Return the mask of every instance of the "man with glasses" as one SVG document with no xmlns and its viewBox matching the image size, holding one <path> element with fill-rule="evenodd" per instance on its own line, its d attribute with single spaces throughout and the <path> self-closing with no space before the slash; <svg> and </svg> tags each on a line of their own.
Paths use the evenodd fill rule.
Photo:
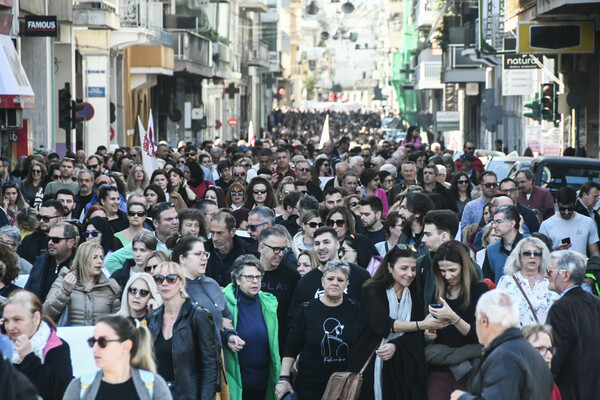
<svg viewBox="0 0 600 400">
<path fill-rule="evenodd" d="M 233 167 L 233 182 L 236 182 L 241 184 L 245 187 L 247 184 L 247 172 L 245 168 L 241 165 L 238 164 Z"/>
<path fill-rule="evenodd" d="M 495 234 L 501 239 L 487 246 L 484 262 L 482 268 L 484 278 L 488 278 L 497 284 L 504 273 L 504 266 L 508 257 L 519 241 L 525 237 L 530 236 L 527 234 L 521 234 L 519 231 L 521 217 L 516 207 L 512 205 L 504 205 L 494 209 L 491 223 Z"/>
<path fill-rule="evenodd" d="M 552 195 L 548 189 L 534 185 L 534 177 L 532 172 L 527 169 L 522 169 L 517 172 L 516 179 L 516 183 L 519 189 L 517 197 L 518 202 L 532 209 L 538 209 L 541 213 L 544 220 L 548 219 L 555 214 L 554 201 Z"/>
<path fill-rule="evenodd" d="M 463 147 L 463 155 L 468 155 L 473 157 L 472 163 L 472 167 L 476 172 L 480 173 L 484 172 L 485 169 L 482 163 L 481 159 L 475 156 L 475 146 L 471 141 L 466 141 Z M 455 161 L 458 171 L 463 170 L 462 163 L 462 156 Z M 475 181 L 474 184 L 478 184 Z"/>
<path fill-rule="evenodd" d="M 287 330 L 286 320 L 294 290 L 300 278 L 300 276 L 296 269 L 288 266 L 283 263 L 284 258 L 287 250 L 287 240 L 281 226 L 274 226 L 263 229 L 260 234 L 258 240 L 259 243 L 258 248 L 261 263 L 265 268 L 265 273 L 261 285 L 261 290 L 273 294 L 278 300 L 277 315 L 279 322 L 279 335 L 280 353 L 283 353 L 287 336 Z"/>
<path fill-rule="evenodd" d="M 559 213 L 542 222 L 539 232 L 547 236 L 552 242 L 553 250 L 565 250 L 569 249 L 584 255 L 593 256 L 600 256 L 598 245 L 599 238 L 596 226 L 592 219 L 576 212 L 574 208 L 576 200 L 576 190 L 570 187 L 566 186 L 557 191 L 556 201 L 559 211 Z"/>
<path fill-rule="evenodd" d="M 141 149 L 138 147 L 133 147 L 133 148 L 129 150 L 129 158 L 135 163 L 140 163 L 142 162 L 141 155 Z"/>
<path fill-rule="evenodd" d="M 315 197 L 320 203 L 323 202 L 323 192 L 318 184 L 315 183 L 312 179 L 311 168 L 309 162 L 305 159 L 303 159 L 297 162 L 296 161 L 295 169 L 297 180 L 305 182 L 309 194 Z"/>
<path fill-rule="evenodd" d="M 93 172 L 94 176 L 94 178 L 96 178 L 101 174 L 103 162 L 101 157 L 97 155 L 92 155 L 87 158 L 86 166 L 88 170 Z"/>
<path fill-rule="evenodd" d="M 216 213 L 211 219 L 209 232 L 211 237 L 205 244 L 205 250 L 211 253 L 207 266 L 206 275 L 217 281 L 221 287 L 227 286 L 231 281 L 231 274 L 233 263 L 236 258 L 244 254 L 252 254 L 260 258 L 260 255 L 255 251 L 250 249 L 249 245 L 240 237 L 235 235 L 236 229 L 236 222 L 234 217 L 227 211 L 223 210 Z"/>
<path fill-rule="evenodd" d="M 439 173 L 438 166 L 434 164 L 429 164 L 424 167 L 423 172 L 423 187 L 426 192 L 432 193 L 436 193 L 440 194 L 444 201 L 445 207 L 443 208 L 453 211 L 457 213 L 458 209 L 454 198 L 450 190 L 448 189 L 442 184 L 437 181 L 437 177 Z"/>
<path fill-rule="evenodd" d="M 569 250 L 564 250 L 551 253 L 551 260 L 547 271 L 548 289 L 558 293 L 560 297 L 549 310 L 546 323 L 551 325 L 557 351 L 552 361 L 551 370 L 556 378 L 555 380 L 563 399 L 600 399 L 600 343 L 597 336 L 600 331 L 600 298 L 585 292 L 581 287 L 586 271 L 586 258 L 582 254 Z"/>
<path fill-rule="evenodd" d="M 63 221 L 64 208 L 60 202 L 56 200 L 48 200 L 41 205 L 37 216 L 39 223 L 39 227 L 32 233 L 24 238 L 17 251 L 18 255 L 33 264 L 38 256 L 48 251 L 48 234 L 52 227 L 59 222 Z"/>
<path fill-rule="evenodd" d="M 457 161 L 461 161 L 461 171 L 465 173 L 474 185 L 477 185 L 480 179 L 479 174 L 474 168 L 474 164 L 475 158 L 473 155 L 467 154 L 463 154 Z"/>
<path fill-rule="evenodd" d="M 77 230 L 74 225 L 62 221 L 53 225 L 48 234 L 48 251 L 37 258 L 34 263 L 27 282 L 24 289 L 33 292 L 40 300 L 43 304 L 52 285 L 56 279 L 61 268 L 65 267 L 69 268 L 73 260 L 77 238 Z"/>
<path fill-rule="evenodd" d="M 47 184 L 43 194 L 48 195 L 53 195 L 61 189 L 69 189 L 72 193 L 77 194 L 79 190 L 78 183 L 72 180 L 75 169 L 75 160 L 71 158 L 66 157 L 61 161 L 59 170 L 60 174 L 60 178 L 58 181 L 54 181 Z"/>
<path fill-rule="evenodd" d="M 479 184 L 482 194 L 480 197 L 467 203 L 464 208 L 460 226 L 461 233 L 464 227 L 473 223 L 479 223 L 483 215 L 483 211 L 485 204 L 489 203 L 494 195 L 496 194 L 498 185 L 497 182 L 497 175 L 492 171 L 486 171 L 481 174 Z"/>
</svg>

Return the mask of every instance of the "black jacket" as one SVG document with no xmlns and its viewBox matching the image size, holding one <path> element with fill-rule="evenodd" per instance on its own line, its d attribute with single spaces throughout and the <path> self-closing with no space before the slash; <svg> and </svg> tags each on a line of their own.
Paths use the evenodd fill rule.
<svg viewBox="0 0 600 400">
<path fill-rule="evenodd" d="M 130 272 L 131 268 L 135 266 L 135 262 L 132 258 L 123 262 L 123 267 L 115 271 L 109 278 L 115 279 L 120 286 L 123 291 L 130 277 Z"/>
<path fill-rule="evenodd" d="M 34 264 L 38 256 L 47 252 L 48 250 L 48 244 L 49 240 L 47 234 L 43 232 L 39 227 L 32 233 L 24 238 L 21 244 L 17 250 L 17 254 L 22 258 L 27 260 L 32 264 Z"/>
<path fill-rule="evenodd" d="M 31 382 L 8 361 L 1 357 L 0 358 L 0 381 L 1 395 L 2 399 L 21 400 L 36 400 L 38 399 L 35 388 Z"/>
<path fill-rule="evenodd" d="M 231 251 L 221 259 L 215 248 L 211 239 L 205 242 L 205 251 L 212 253 L 207 263 L 206 276 L 207 276 L 213 279 L 222 287 L 224 287 L 231 283 L 231 274 L 233 262 L 240 256 L 246 254 L 251 254 L 260 259 L 260 256 L 258 252 L 251 249 L 249 244 L 241 238 L 237 236 L 233 236 L 233 245 Z"/>
<path fill-rule="evenodd" d="M 547 323 L 551 325 L 554 337 L 554 342 L 557 347 L 557 352 L 552 361 L 552 369 L 563 400 L 583 399 L 600 399 L 600 342 L 597 336 L 600 329 L 600 299 L 586 292 L 580 287 L 574 287 L 557 300 L 550 309 L 547 318 Z"/>
<path fill-rule="evenodd" d="M 30 381 L 34 384 L 39 395 L 45 400 L 61 400 L 66 389 L 73 377 L 69 345 L 63 340 L 62 344 L 49 350 L 46 355 L 44 363 L 32 352 L 25 357 L 20 364 L 16 364 L 15 368 L 29 378 Z"/>
<path fill-rule="evenodd" d="M 546 400 L 550 399 L 554 386 L 552 375 L 545 361 L 539 353 L 523 336 L 518 328 L 509 328 L 493 340 L 489 345 L 484 348 L 484 353 L 479 371 L 468 388 L 468 392 L 458 399 L 463 400 L 488 399 L 535 400 Z"/>
<path fill-rule="evenodd" d="M 30 272 L 28 280 L 25 286 L 25 289 L 34 293 L 40 300 L 43 304 L 52 285 L 56 279 L 61 268 L 64 267 L 70 268 L 72 262 L 74 257 L 74 251 L 69 259 L 57 266 L 55 259 L 49 253 L 45 253 L 39 256 L 35 261 Z"/>
<path fill-rule="evenodd" d="M 219 347 L 216 342 L 214 325 L 212 316 L 209 311 L 193 302 L 188 298 L 184 303 L 174 324 L 172 340 L 173 361 L 175 381 L 180 400 L 214 400 L 218 389 L 218 379 L 220 358 Z M 146 318 L 154 346 L 162 327 L 164 305 L 149 313 Z"/>
<path fill-rule="evenodd" d="M 590 215 L 589 211 L 588 210 L 579 199 L 575 202 L 574 211 L 585 216 L 589 217 L 593 219 L 597 227 L 598 232 L 600 232 L 600 214 L 595 209 L 593 212 L 594 216 Z"/>
</svg>

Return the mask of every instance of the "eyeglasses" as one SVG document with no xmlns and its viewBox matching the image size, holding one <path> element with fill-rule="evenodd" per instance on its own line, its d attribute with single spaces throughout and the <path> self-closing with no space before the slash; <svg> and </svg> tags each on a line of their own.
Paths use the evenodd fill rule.
<svg viewBox="0 0 600 400">
<path fill-rule="evenodd" d="M 198 257 L 204 256 L 207 260 L 208 258 L 209 260 L 211 253 L 207 251 L 203 251 L 201 252 L 191 253 L 187 253 L 187 255 L 191 255 L 190 254 L 194 255 Z"/>
<path fill-rule="evenodd" d="M 118 190 L 117 186 L 108 184 L 103 184 L 98 187 L 98 190 L 105 190 L 118 191 Z"/>
<path fill-rule="evenodd" d="M 262 222 L 264 223 L 256 224 L 247 224 L 247 230 L 249 230 L 253 232 L 257 230 L 258 227 L 268 224 L 268 222 Z"/>
<path fill-rule="evenodd" d="M 267 192 L 267 190 L 266 189 L 258 190 L 256 189 L 252 191 L 254 192 L 252 193 L 257 194 L 266 194 Z"/>
<path fill-rule="evenodd" d="M 321 165 L 328 168 L 330 165 L 331 164 L 325 163 L 324 163 Z"/>
<path fill-rule="evenodd" d="M 55 181 L 56 180 L 60 179 L 60 174 L 53 174 L 52 177 Z"/>
<path fill-rule="evenodd" d="M 176 274 L 169 274 L 166 276 L 162 275 L 158 274 L 160 275 L 154 275 L 153 277 L 154 281 L 158 284 L 162 284 L 165 280 L 170 284 L 174 284 L 180 277 Z"/>
<path fill-rule="evenodd" d="M 236 172 L 232 174 L 236 177 L 242 176 L 244 176 L 247 174 L 244 172 Z"/>
<path fill-rule="evenodd" d="M 87 165 L 87 168 L 90 169 L 94 169 L 98 167 L 100 165 L 98 164 L 95 164 L 91 165 Z"/>
<path fill-rule="evenodd" d="M 323 227 L 324 225 L 324 223 L 320 222 L 309 222 L 308 225 L 312 228 Z"/>
<path fill-rule="evenodd" d="M 86 239 L 90 237 L 96 238 L 100 234 L 103 232 L 96 230 L 93 231 L 86 231 L 81 234 L 86 238 Z"/>
<path fill-rule="evenodd" d="M 484 184 L 483 183 L 484 187 L 489 188 L 497 188 L 498 184 L 497 183 L 493 183 L 489 182 Z"/>
<path fill-rule="evenodd" d="M 251 166 L 251 165 L 246 163 L 244 164 L 239 164 L 243 167 L 246 168 L 250 168 Z"/>
<path fill-rule="evenodd" d="M 184 165 L 186 162 L 185 160 L 181 159 L 179 161 L 178 159 L 178 164 Z"/>
<path fill-rule="evenodd" d="M 145 267 L 144 268 L 144 272 L 149 273 L 151 273 L 154 269 L 155 268 L 156 268 L 158 264 L 154 265 L 148 265 Z"/>
<path fill-rule="evenodd" d="M 128 288 L 128 293 L 134 296 L 140 295 L 139 296 L 143 298 L 144 298 L 148 296 L 150 292 L 148 290 L 133 288 L 129 287 L 131 288 Z"/>
<path fill-rule="evenodd" d="M 335 224 L 337 227 L 341 227 L 345 225 L 345 220 L 341 219 L 343 220 L 328 220 L 327 222 L 327 226 L 333 227 Z"/>
<path fill-rule="evenodd" d="M 308 193 L 308 191 L 307 190 L 303 190 L 299 192 L 303 193 L 301 194 L 307 195 Z"/>
<path fill-rule="evenodd" d="M 106 348 L 109 342 L 123 342 L 123 340 L 119 339 L 107 339 L 107 338 L 103 336 L 99 337 L 100 338 L 91 337 L 87 339 L 87 342 L 90 348 L 93 348 L 96 343 L 99 347 L 103 349 Z"/>
<path fill-rule="evenodd" d="M 462 185 L 467 185 L 469 182 L 469 180 L 459 180 L 458 179 L 457 184 Z"/>
<path fill-rule="evenodd" d="M 558 208 L 560 212 L 569 211 L 574 211 L 574 207 L 565 207 L 559 206 Z"/>
<path fill-rule="evenodd" d="M 60 243 L 63 240 L 75 239 L 72 237 L 50 237 L 48 238 L 52 243 L 56 244 Z"/>
<path fill-rule="evenodd" d="M 276 247 L 269 245 L 265 243 L 263 243 L 263 245 L 269 248 L 273 251 L 274 254 L 283 254 L 285 251 L 287 247 Z"/>
<path fill-rule="evenodd" d="M 548 268 L 546 272 L 546 275 L 550 276 L 553 272 L 557 272 L 555 273 L 560 274 L 566 270 L 562 269 L 552 269 Z"/>
<path fill-rule="evenodd" d="M 41 174 L 42 171 L 40 170 L 32 170 L 32 172 L 31 170 L 32 174 Z"/>
<path fill-rule="evenodd" d="M 397 249 L 402 250 L 408 250 L 416 253 L 417 252 L 414 246 L 403 244 L 397 244 L 396 247 Z"/>
<path fill-rule="evenodd" d="M 303 172 L 310 172 L 310 168 L 297 168 L 298 171 Z"/>
<path fill-rule="evenodd" d="M 198 154 L 195 152 L 189 152 L 191 153 L 186 153 L 185 156 L 188 157 L 194 157 Z"/>
<path fill-rule="evenodd" d="M 556 354 L 557 348 L 553 346 L 552 347 L 540 346 L 535 346 L 536 350 L 543 356 L 547 355 L 548 351 L 553 356 Z"/>
<path fill-rule="evenodd" d="M 529 257 L 529 258 L 533 256 L 533 257 L 538 258 L 542 257 L 542 252 L 535 252 L 527 251 L 523 251 L 522 254 L 525 257 Z"/>
<path fill-rule="evenodd" d="M 54 216 L 48 216 L 37 214 L 36 217 L 38 221 L 42 221 L 47 223 L 48 222 L 52 219 L 61 217 L 60 215 Z"/>
<path fill-rule="evenodd" d="M 355 207 L 360 203 L 356 202 L 352 202 L 348 204 L 350 205 L 348 206 L 353 207 Z"/>
<path fill-rule="evenodd" d="M 127 214 L 130 217 L 139 216 L 137 217 L 142 217 L 146 215 L 146 211 L 137 211 L 139 212 L 132 211 L 128 211 Z"/>
<path fill-rule="evenodd" d="M 245 278 L 246 281 L 250 283 L 256 281 L 258 282 L 262 280 L 262 275 L 240 275 Z"/>
<path fill-rule="evenodd" d="M 242 190 L 238 190 L 240 191 L 231 191 L 231 195 L 234 196 L 242 196 L 244 195 L 244 191 Z"/>
</svg>

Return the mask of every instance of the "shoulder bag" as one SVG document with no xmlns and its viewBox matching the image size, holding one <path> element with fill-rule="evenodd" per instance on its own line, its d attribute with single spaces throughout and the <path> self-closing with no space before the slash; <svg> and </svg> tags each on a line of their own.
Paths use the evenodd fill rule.
<svg viewBox="0 0 600 400">
<path fill-rule="evenodd" d="M 363 380 L 363 373 L 371 361 L 375 353 L 376 349 L 375 348 L 362 368 L 358 373 L 350 372 L 336 372 L 332 374 L 328 381 L 326 389 L 322 397 L 322 400 L 357 400 L 359 397 Z"/>
<path fill-rule="evenodd" d="M 540 323 L 537 316 L 533 306 L 528 297 L 519 283 L 515 276 L 512 277 L 523 296 L 527 302 L 535 320 L 537 324 L 541 324 Z"/>
</svg>

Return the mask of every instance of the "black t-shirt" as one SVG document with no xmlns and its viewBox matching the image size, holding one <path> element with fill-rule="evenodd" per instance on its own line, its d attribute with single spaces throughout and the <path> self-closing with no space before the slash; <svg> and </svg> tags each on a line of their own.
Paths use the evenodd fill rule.
<svg viewBox="0 0 600 400">
<path fill-rule="evenodd" d="M 121 210 L 118 210 L 117 214 L 118 218 L 112 220 L 108 220 L 109 224 L 112 228 L 114 233 L 116 233 L 126 229 L 129 227 L 129 222 L 127 218 L 127 214 Z"/>
<path fill-rule="evenodd" d="M 175 381 L 173 358 L 172 343 L 172 338 L 166 340 L 163 335 L 161 330 L 155 342 L 155 355 L 156 357 L 158 374 L 164 378 L 167 382 L 171 381 Z"/>
<path fill-rule="evenodd" d="M 324 389 L 331 374 L 338 371 L 346 371 L 348 358 L 358 325 L 359 307 L 357 302 L 345 298 L 342 304 L 336 307 L 329 307 L 322 303 L 320 299 L 314 299 L 300 308 L 296 314 L 292 328 L 289 333 L 283 357 L 295 357 L 299 354 L 297 385 Z"/>
<path fill-rule="evenodd" d="M 368 237 L 370 238 L 374 245 L 375 244 L 385 241 L 386 239 L 386 233 L 383 227 L 379 230 L 374 232 L 368 231 L 366 232 Z"/>
<path fill-rule="evenodd" d="M 135 388 L 132 377 L 126 381 L 122 383 L 117 384 L 113 384 L 106 382 L 103 379 L 100 384 L 99 389 L 95 398 L 98 400 L 131 400 L 140 399 Z"/>
<path fill-rule="evenodd" d="M 283 352 L 283 349 L 287 335 L 287 329 L 286 320 L 289 310 L 293 294 L 300 277 L 299 272 L 281 264 L 278 268 L 269 271 L 265 271 L 261 286 L 262 291 L 270 293 L 274 295 L 278 301 L 277 314 L 279 325 L 279 336 L 280 352 Z"/>
</svg>

